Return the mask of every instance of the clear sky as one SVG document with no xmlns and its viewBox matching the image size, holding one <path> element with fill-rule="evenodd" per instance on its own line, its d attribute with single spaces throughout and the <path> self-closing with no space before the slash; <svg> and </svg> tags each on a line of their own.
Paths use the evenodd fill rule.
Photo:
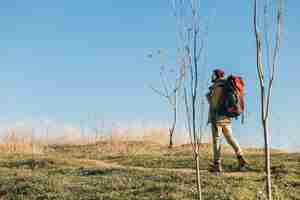
<svg viewBox="0 0 300 200">
<path fill-rule="evenodd" d="M 159 80 L 158 63 L 146 57 L 148 53 L 161 49 L 174 53 L 176 49 L 176 26 L 169 2 L 159 0 L 145 1 L 135 0 L 127 1 L 113 0 L 67 1 L 8 0 L 0 2 L 0 64 L 1 68 L 0 79 L 0 119 L 3 123 L 29 119 L 39 120 L 44 119 L 71 122 L 75 123 L 85 119 L 91 113 L 107 120 L 124 121 L 149 121 L 153 122 L 168 121 L 169 114 L 163 100 L 149 89 L 148 85 L 155 85 Z M 260 136 L 258 119 L 258 90 L 255 63 L 255 40 L 252 28 L 252 8 L 251 1 L 238 1 L 234 0 L 224 1 L 217 0 L 216 3 L 207 3 L 209 8 L 216 7 L 216 12 L 209 30 L 207 54 L 208 54 L 208 68 L 212 69 L 216 66 L 224 68 L 228 73 L 238 73 L 244 77 L 247 85 L 247 97 L 248 107 L 247 122 L 243 127 L 236 122 L 236 133 L 239 137 L 248 138 L 249 144 Z M 298 55 L 300 48 L 299 34 L 300 30 L 299 22 L 300 16 L 298 9 L 300 5 L 299 1 L 285 0 L 285 11 L 283 45 L 280 58 L 280 65 L 275 82 L 273 103 L 274 145 L 284 145 L 299 146 L 300 130 L 299 77 L 300 72 Z"/>
</svg>

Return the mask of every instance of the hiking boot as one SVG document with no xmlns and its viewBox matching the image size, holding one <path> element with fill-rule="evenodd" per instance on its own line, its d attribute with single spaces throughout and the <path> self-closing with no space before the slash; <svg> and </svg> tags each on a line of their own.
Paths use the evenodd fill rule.
<svg viewBox="0 0 300 200">
<path fill-rule="evenodd" d="M 220 163 L 218 162 L 214 162 L 214 163 L 210 165 L 210 167 L 209 171 L 216 174 L 220 174 L 222 172 L 222 168 Z"/>
<path fill-rule="evenodd" d="M 247 171 L 249 169 L 247 165 L 248 165 L 248 163 L 242 155 L 238 155 L 237 158 L 238 159 L 239 171 Z"/>
<path fill-rule="evenodd" d="M 241 172 L 246 172 L 250 170 L 251 169 L 247 166 L 246 165 L 242 166 L 239 166 L 238 170 Z"/>
</svg>

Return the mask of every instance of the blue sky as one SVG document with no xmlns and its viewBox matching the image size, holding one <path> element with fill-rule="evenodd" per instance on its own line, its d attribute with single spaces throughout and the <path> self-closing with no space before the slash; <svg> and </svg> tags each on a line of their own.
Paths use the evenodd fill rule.
<svg viewBox="0 0 300 200">
<path fill-rule="evenodd" d="M 107 120 L 124 121 L 167 121 L 169 115 L 167 108 L 162 99 L 149 89 L 150 84 L 156 85 L 159 80 L 158 62 L 148 59 L 146 55 L 159 49 L 164 49 L 171 54 L 176 51 L 176 26 L 169 2 L 160 0 L 144 1 L 133 0 L 129 1 L 110 0 L 104 1 L 91 0 L 87 1 L 67 1 L 8 0 L 0 2 L 0 63 L 1 67 L 0 92 L 1 113 L 0 118 L 3 122 L 30 119 L 38 120 L 43 119 L 66 121 L 76 123 L 85 119 L 91 113 Z M 236 122 L 236 133 L 241 137 L 248 138 L 250 143 L 260 136 L 258 119 L 258 90 L 255 63 L 255 40 L 252 28 L 251 2 L 238 1 L 234 0 L 226 1 L 218 1 L 205 5 L 209 8 L 216 6 L 216 12 L 209 30 L 207 54 L 209 71 L 219 65 L 229 73 L 238 73 L 244 77 L 247 85 L 248 119 L 246 125 L 242 126 Z M 300 28 L 296 20 L 300 18 L 298 10 L 300 2 L 296 1 L 286 0 L 285 11 L 283 43 L 280 60 L 274 91 L 273 105 L 274 143 L 280 145 L 294 145 L 292 141 L 299 140 L 300 122 L 298 115 L 300 111 L 299 82 L 298 78 L 300 71 L 298 57 L 300 46 L 299 38 Z"/>
</svg>

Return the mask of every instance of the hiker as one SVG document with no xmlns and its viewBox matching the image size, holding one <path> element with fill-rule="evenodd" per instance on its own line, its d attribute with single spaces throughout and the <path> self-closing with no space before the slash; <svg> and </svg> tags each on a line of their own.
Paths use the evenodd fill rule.
<svg viewBox="0 0 300 200">
<path fill-rule="evenodd" d="M 220 139 L 222 132 L 225 137 L 227 142 L 231 145 L 234 150 L 238 161 L 240 171 L 246 170 L 246 165 L 247 163 L 243 156 L 242 150 L 235 138 L 233 137 L 232 132 L 231 117 L 225 116 L 224 107 L 224 103 L 227 99 L 226 90 L 227 79 L 225 79 L 225 75 L 224 71 L 220 69 L 217 69 L 213 71 L 211 79 L 212 85 L 209 89 L 209 94 L 208 92 L 206 96 L 209 104 L 209 110 L 208 123 L 211 123 L 213 143 L 213 159 L 212 172 L 222 172 L 221 161 L 221 148 Z"/>
</svg>

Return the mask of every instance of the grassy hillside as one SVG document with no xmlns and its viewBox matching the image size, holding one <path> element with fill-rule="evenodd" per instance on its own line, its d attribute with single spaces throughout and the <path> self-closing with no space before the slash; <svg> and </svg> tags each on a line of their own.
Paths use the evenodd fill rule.
<svg viewBox="0 0 300 200">
<path fill-rule="evenodd" d="M 190 146 L 181 146 L 170 150 L 166 147 L 155 144 L 136 142 L 117 143 L 101 142 L 96 145 L 76 146 L 55 146 L 48 148 L 47 152 L 39 155 L 23 154 L 0 154 L 0 199 L 20 199 L 24 200 L 45 199 L 74 200 L 78 199 L 101 200 L 122 200 L 127 199 L 146 200 L 163 199 L 167 200 L 176 199 L 182 200 L 193 199 L 195 194 L 195 181 Z M 202 145 L 201 169 L 203 192 L 204 199 L 239 199 L 243 200 L 252 199 L 263 199 L 264 186 L 263 163 L 263 155 L 260 149 L 250 149 L 246 150 L 247 157 L 252 167 L 251 171 L 242 173 L 236 171 L 237 164 L 231 150 L 225 147 L 223 156 L 224 174 L 220 176 L 216 176 L 208 172 L 211 154 L 209 145 Z M 293 154 L 277 151 L 273 151 L 272 165 L 274 189 L 274 199 L 300 199 L 300 154 Z"/>
</svg>

